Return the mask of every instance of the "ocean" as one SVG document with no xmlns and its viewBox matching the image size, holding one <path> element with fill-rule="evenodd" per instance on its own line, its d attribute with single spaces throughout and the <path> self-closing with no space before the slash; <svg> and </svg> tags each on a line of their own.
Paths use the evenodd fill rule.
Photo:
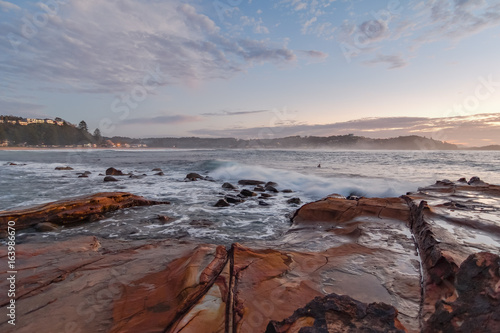
<svg viewBox="0 0 500 333">
<path fill-rule="evenodd" d="M 302 204 L 320 199 L 331 194 L 379 197 L 399 196 L 444 179 L 454 180 L 476 176 L 491 184 L 500 184 L 500 151 L 352 151 L 310 150 L 233 150 L 127 149 L 123 150 L 44 150 L 0 151 L 0 210 L 9 210 L 97 192 L 124 191 L 143 196 L 149 199 L 171 201 L 170 205 L 131 208 L 109 214 L 104 220 L 62 228 L 59 232 L 36 233 L 30 230 L 19 231 L 17 238 L 19 243 L 35 238 L 49 241 L 77 234 L 123 239 L 168 238 L 173 237 L 223 244 L 256 240 L 271 240 L 279 238 L 290 226 L 290 217 L 300 205 L 287 202 L 293 198 L 299 198 Z M 266 199 L 254 197 L 242 203 L 223 208 L 213 207 L 226 193 L 239 194 L 222 188 L 223 183 L 228 182 L 241 188 L 254 189 L 237 185 L 240 179 L 248 179 L 276 182 L 279 192 Z M 135 175 L 147 175 L 141 178 L 117 177 L 118 182 L 103 182 L 105 170 L 110 166 Z M 207 177 L 211 180 L 185 181 L 186 173 L 195 172 Z M 89 178 L 78 178 L 77 172 L 91 171 Z M 65 171 L 54 170 L 59 166 L 70 166 L 75 170 Z M 156 176 L 153 168 L 161 168 L 165 176 Z M 166 223 L 159 220 L 157 216 L 167 216 L 171 219 Z"/>
</svg>

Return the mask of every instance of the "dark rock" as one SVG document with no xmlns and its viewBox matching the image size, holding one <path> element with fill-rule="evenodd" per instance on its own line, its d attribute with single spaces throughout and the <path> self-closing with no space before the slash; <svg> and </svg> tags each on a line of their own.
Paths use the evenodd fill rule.
<svg viewBox="0 0 500 333">
<path fill-rule="evenodd" d="M 247 189 L 244 189 L 239 193 L 245 197 L 248 197 L 257 196 L 257 193 L 254 192 Z"/>
<path fill-rule="evenodd" d="M 362 197 L 354 195 L 350 195 L 345 198 L 348 200 L 356 200 L 356 201 L 361 199 Z"/>
<path fill-rule="evenodd" d="M 17 166 L 18 164 L 11 162 L 9 163 L 8 164 L 8 165 L 13 166 Z M 56 169 L 57 169 L 57 168 L 56 167 Z"/>
<path fill-rule="evenodd" d="M 133 175 L 129 175 L 129 178 L 134 179 L 141 179 L 145 177 L 147 175 L 135 175 L 131 174 Z"/>
<path fill-rule="evenodd" d="M 486 252 L 480 252 L 469 256 L 461 265 L 456 275 L 455 285 L 458 297 L 455 301 L 439 300 L 436 305 L 436 311 L 427 322 L 422 332 L 500 332 L 500 258 L 498 255 Z"/>
<path fill-rule="evenodd" d="M 106 170 L 106 175 L 119 176 L 125 176 L 121 170 L 118 170 L 112 167 L 111 167 Z"/>
<path fill-rule="evenodd" d="M 197 173 L 191 173 L 187 174 L 185 178 L 188 180 L 193 181 L 197 181 L 199 179 L 203 179 L 204 177 Z"/>
<path fill-rule="evenodd" d="M 227 182 L 223 184 L 222 187 L 222 188 L 232 190 L 236 189 L 238 188 L 230 183 Z"/>
<path fill-rule="evenodd" d="M 203 219 L 199 219 L 201 220 L 193 220 L 189 223 L 191 226 L 202 227 L 211 227 L 213 224 L 213 222 L 209 220 Z"/>
<path fill-rule="evenodd" d="M 252 186 L 265 184 L 265 182 L 256 180 L 239 180 L 238 183 L 240 185 L 247 186 L 245 185 L 250 185 Z"/>
<path fill-rule="evenodd" d="M 271 205 L 267 202 L 262 200 L 260 200 L 258 204 L 261 206 L 269 206 Z"/>
<path fill-rule="evenodd" d="M 227 202 L 235 204 L 244 202 L 245 201 L 241 198 L 237 196 L 230 195 L 226 195 L 225 198 L 225 199 Z"/>
<path fill-rule="evenodd" d="M 43 223 L 39 223 L 34 226 L 35 230 L 42 232 L 56 231 L 58 228 L 58 226 L 52 223 L 48 222 L 41 222 Z"/>
<path fill-rule="evenodd" d="M 224 199 L 219 199 L 221 200 L 218 200 L 216 204 L 213 206 L 218 207 L 227 207 L 231 205 Z"/>
<path fill-rule="evenodd" d="M 468 183 L 470 185 L 474 184 L 483 183 L 479 177 L 475 176 L 471 178 Z"/>
<path fill-rule="evenodd" d="M 277 193 L 279 192 L 275 187 L 271 185 L 267 185 L 266 187 L 265 185 L 265 190 L 269 192 Z"/>
<path fill-rule="evenodd" d="M 449 186 L 455 184 L 450 180 L 446 179 L 442 179 L 444 180 L 436 181 L 436 185 L 442 185 Z"/>
<path fill-rule="evenodd" d="M 103 181 L 106 182 L 114 182 L 118 181 L 117 179 L 111 176 L 106 176 Z"/>
<path fill-rule="evenodd" d="M 301 202 L 300 198 L 295 197 L 297 198 L 292 198 L 288 200 L 287 201 L 288 204 L 293 204 L 300 205 L 301 203 Z"/>
<path fill-rule="evenodd" d="M 86 174 L 81 174 L 77 177 L 80 178 L 88 178 L 88 175 Z"/>
<path fill-rule="evenodd" d="M 277 187 L 279 185 L 275 182 L 270 181 L 268 182 L 264 185 L 264 187 L 269 186 Z"/>
<path fill-rule="evenodd" d="M 158 215 L 157 218 L 159 221 L 164 223 L 172 221 L 171 220 L 171 218 L 169 216 L 163 215 Z"/>
<path fill-rule="evenodd" d="M 265 192 L 265 191 L 264 187 L 260 186 L 256 186 L 253 190 L 253 191 L 258 192 Z"/>
<path fill-rule="evenodd" d="M 63 167 L 56 167 L 55 170 L 62 171 L 71 170 L 75 170 L 71 167 L 67 166 Z"/>
<path fill-rule="evenodd" d="M 293 190 L 289 189 L 285 189 L 281 192 L 286 193 L 293 193 Z"/>
<path fill-rule="evenodd" d="M 162 172 L 162 169 L 160 168 L 156 168 L 152 169 L 152 172 Z"/>
<path fill-rule="evenodd" d="M 93 174 L 89 171 L 84 171 L 83 174 L 88 175 Z"/>
<path fill-rule="evenodd" d="M 456 181 L 462 183 L 467 183 L 467 182 L 466 178 L 463 177 L 459 179 Z"/>
<path fill-rule="evenodd" d="M 161 172 L 159 172 L 154 175 L 159 176 L 164 176 L 164 173 L 160 171 Z"/>
<path fill-rule="evenodd" d="M 273 195 L 266 193 L 262 193 L 261 192 L 260 197 L 264 198 L 268 198 L 273 197 Z"/>
<path fill-rule="evenodd" d="M 405 333 L 406 329 L 397 318 L 398 312 L 393 306 L 383 303 L 374 303 L 368 304 L 360 302 L 348 296 L 333 294 L 334 293 L 321 297 L 316 297 L 304 307 L 297 310 L 288 318 L 280 322 L 272 321 L 267 325 L 266 333 L 290 333 L 294 332 L 309 333 L 345 332 L 348 333 L 364 332 L 379 333 Z"/>
</svg>

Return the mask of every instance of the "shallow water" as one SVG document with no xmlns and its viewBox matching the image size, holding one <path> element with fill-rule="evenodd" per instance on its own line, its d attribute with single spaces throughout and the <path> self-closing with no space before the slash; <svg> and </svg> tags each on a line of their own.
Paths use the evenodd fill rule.
<svg viewBox="0 0 500 333">
<path fill-rule="evenodd" d="M 298 207 L 285 202 L 292 197 L 299 197 L 303 203 L 317 200 L 333 193 L 369 196 L 398 196 L 433 183 L 437 180 L 477 176 L 490 183 L 500 184 L 500 152 L 438 151 L 350 151 L 302 150 L 164 150 L 64 150 L 0 151 L 0 209 L 8 210 L 84 194 L 106 191 L 127 191 L 150 199 L 171 201 L 170 205 L 134 208 L 112 213 L 102 221 L 62 229 L 61 233 L 47 233 L 34 235 L 24 232 L 18 237 L 43 237 L 51 239 L 77 233 L 113 238 L 195 238 L 205 241 L 224 243 L 239 241 L 277 238 L 287 230 L 290 224 L 288 216 Z M 279 193 L 266 201 L 270 206 L 261 206 L 258 199 L 253 198 L 243 203 L 225 208 L 214 208 L 215 202 L 227 192 L 220 186 L 225 182 L 236 184 L 239 179 L 253 179 L 276 182 L 278 190 L 291 189 L 293 193 Z M 110 166 L 125 172 L 148 176 L 139 179 L 118 176 L 119 182 L 104 183 L 101 175 Z M 185 182 L 184 178 L 190 171 L 211 177 L 213 181 Z M 157 219 L 157 215 L 167 215 L 173 219 L 163 224 Z M 56 171 L 55 166 L 72 166 L 74 171 Z M 77 172 L 91 171 L 89 178 L 78 178 Z M 166 176 L 154 176 L 153 168 L 161 168 Z M 26 165 L 10 166 L 9 162 Z"/>
</svg>

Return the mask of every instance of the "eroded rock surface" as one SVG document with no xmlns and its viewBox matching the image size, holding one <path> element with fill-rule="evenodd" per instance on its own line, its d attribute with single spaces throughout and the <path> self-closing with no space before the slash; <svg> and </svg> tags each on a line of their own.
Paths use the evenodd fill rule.
<svg viewBox="0 0 500 333">
<path fill-rule="evenodd" d="M 11 211 L 0 211 L 0 228 L 6 231 L 8 221 L 15 221 L 16 230 L 26 229 L 40 223 L 45 223 L 47 222 L 59 225 L 65 225 L 78 222 L 94 221 L 104 218 L 103 214 L 121 209 L 138 206 L 147 206 L 161 204 L 168 204 L 168 202 L 162 202 L 150 200 L 125 192 L 103 192 L 95 194 L 57 201 L 28 208 Z"/>
</svg>

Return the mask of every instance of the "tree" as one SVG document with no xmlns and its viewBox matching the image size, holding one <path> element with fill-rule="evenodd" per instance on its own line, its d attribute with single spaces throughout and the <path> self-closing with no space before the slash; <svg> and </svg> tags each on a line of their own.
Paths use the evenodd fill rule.
<svg viewBox="0 0 500 333">
<path fill-rule="evenodd" d="M 79 129 L 85 132 L 88 132 L 88 128 L 86 122 L 83 120 L 79 123 L 78 128 Z"/>
<path fill-rule="evenodd" d="M 98 142 L 98 144 L 102 142 L 102 136 L 100 131 L 99 128 L 96 128 L 93 134 L 94 139 L 97 144 Z"/>
</svg>

